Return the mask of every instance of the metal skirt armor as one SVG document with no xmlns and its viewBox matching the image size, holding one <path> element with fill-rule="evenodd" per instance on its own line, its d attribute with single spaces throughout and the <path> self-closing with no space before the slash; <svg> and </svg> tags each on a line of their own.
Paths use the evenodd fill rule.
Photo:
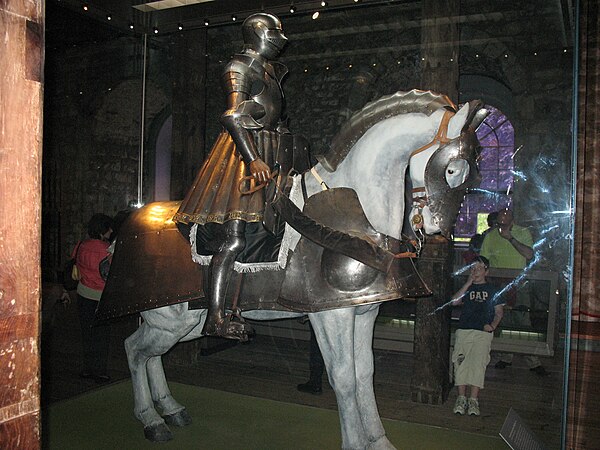
<svg viewBox="0 0 600 450">
<path fill-rule="evenodd" d="M 173 220 L 177 222 L 205 224 L 210 222 L 221 223 L 235 219 L 240 219 L 247 222 L 260 222 L 263 218 L 265 198 L 263 188 L 249 194 L 242 193 L 251 191 L 255 184 L 254 180 L 248 178 L 249 174 L 244 161 L 238 154 L 232 137 L 224 130 L 217 139 L 208 157 L 183 201 Z M 262 130 L 256 134 L 257 146 L 263 160 L 271 167 L 273 151 L 278 147 L 279 133 Z"/>
</svg>

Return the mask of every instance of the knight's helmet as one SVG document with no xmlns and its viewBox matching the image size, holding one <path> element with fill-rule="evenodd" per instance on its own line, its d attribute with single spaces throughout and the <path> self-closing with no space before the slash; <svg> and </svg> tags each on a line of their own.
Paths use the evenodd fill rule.
<svg viewBox="0 0 600 450">
<path fill-rule="evenodd" d="M 275 58 L 281 52 L 287 41 L 287 39 L 283 32 L 280 20 L 274 15 L 263 13 L 258 13 L 250 16 L 243 22 L 242 30 L 245 47 L 254 50 L 262 56 L 268 59 Z"/>
</svg>

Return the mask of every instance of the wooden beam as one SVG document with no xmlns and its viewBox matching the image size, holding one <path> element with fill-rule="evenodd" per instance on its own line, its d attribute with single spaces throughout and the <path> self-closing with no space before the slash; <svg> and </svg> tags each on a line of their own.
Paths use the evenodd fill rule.
<svg viewBox="0 0 600 450">
<path fill-rule="evenodd" d="M 40 423 L 39 306 L 40 292 L 41 166 L 44 35 L 44 12 L 42 0 L 23 1 L 19 0 L 8 0 L 0 3 L 0 27 L 4 36 L 0 45 L 0 148 L 0 190 L 2 197 L 0 204 L 0 318 L 0 421 L 0 448 L 40 449 Z"/>
</svg>

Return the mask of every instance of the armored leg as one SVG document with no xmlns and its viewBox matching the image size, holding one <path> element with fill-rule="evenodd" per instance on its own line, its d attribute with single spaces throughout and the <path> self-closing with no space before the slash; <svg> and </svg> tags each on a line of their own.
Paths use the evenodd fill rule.
<svg viewBox="0 0 600 450">
<path fill-rule="evenodd" d="M 227 288 L 231 279 L 234 265 L 237 255 L 245 248 L 245 222 L 238 220 L 231 220 L 224 224 L 226 235 L 218 253 L 213 256 L 209 268 L 210 287 L 209 296 L 210 307 L 204 328 L 203 334 L 247 341 L 250 328 L 243 322 L 232 322 L 231 317 L 225 316 L 225 305 Z"/>
</svg>

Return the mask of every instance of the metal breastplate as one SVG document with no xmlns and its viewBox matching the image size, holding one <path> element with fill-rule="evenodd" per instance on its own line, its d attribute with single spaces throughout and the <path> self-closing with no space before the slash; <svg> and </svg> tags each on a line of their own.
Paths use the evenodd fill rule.
<svg viewBox="0 0 600 450">
<path fill-rule="evenodd" d="M 283 94 L 279 82 L 265 71 L 261 79 L 253 80 L 252 87 L 252 99 L 263 107 L 266 115 L 256 120 L 268 130 L 274 130 L 277 126 L 282 114 L 283 106 Z"/>
<path fill-rule="evenodd" d="M 252 101 L 259 105 L 264 114 L 260 115 L 252 114 L 253 119 L 267 130 L 274 130 L 277 126 L 282 115 L 284 107 L 283 94 L 280 83 L 281 78 L 287 73 L 287 68 L 283 65 L 275 62 L 271 63 L 257 59 L 251 55 L 243 54 L 237 54 L 225 69 L 225 92 L 238 91 L 246 93 Z"/>
</svg>

